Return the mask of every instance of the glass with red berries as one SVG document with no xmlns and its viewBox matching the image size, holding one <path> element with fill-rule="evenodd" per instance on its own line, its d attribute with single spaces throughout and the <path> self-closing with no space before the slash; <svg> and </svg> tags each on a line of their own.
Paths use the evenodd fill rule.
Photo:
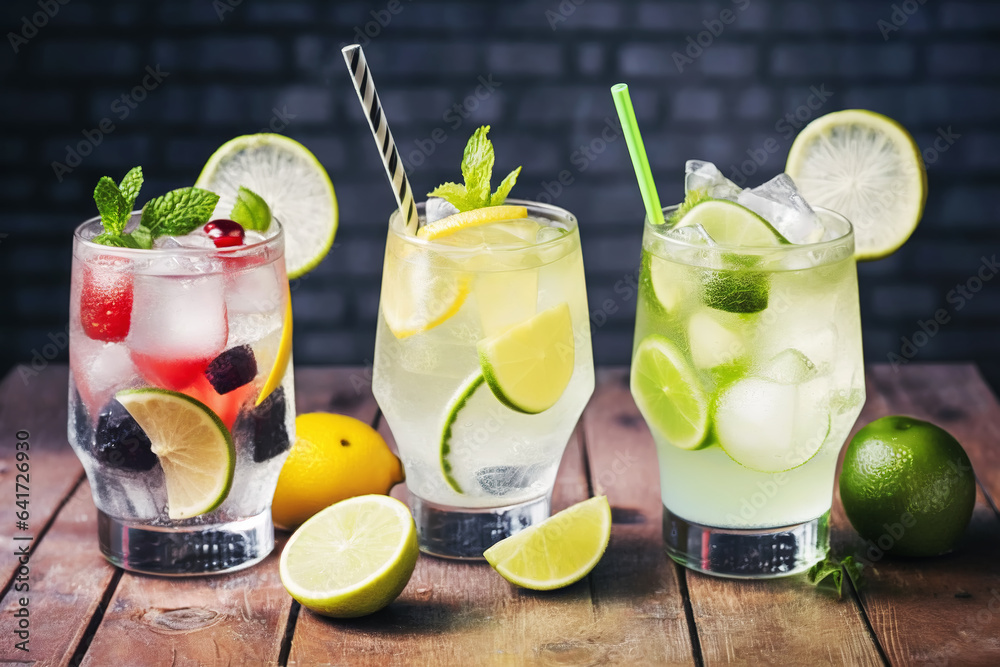
<svg viewBox="0 0 1000 667">
<path fill-rule="evenodd" d="M 119 193 L 107 195 L 117 205 L 103 208 L 99 184 L 95 198 L 103 215 L 79 225 L 74 235 L 70 316 L 69 440 L 86 470 L 97 508 L 100 549 L 107 559 L 124 569 L 157 574 L 182 575 L 222 572 L 249 566 L 265 557 L 275 545 L 269 508 L 280 470 L 295 435 L 290 303 L 284 256 L 284 237 L 279 222 L 271 222 L 263 231 L 248 229 L 230 219 L 208 219 L 218 198 L 213 195 L 202 200 L 203 218 L 190 217 L 189 200 L 177 195 L 167 214 L 148 203 L 144 212 L 132 212 L 126 178 Z M 189 187 L 188 199 L 205 193 Z"/>
</svg>

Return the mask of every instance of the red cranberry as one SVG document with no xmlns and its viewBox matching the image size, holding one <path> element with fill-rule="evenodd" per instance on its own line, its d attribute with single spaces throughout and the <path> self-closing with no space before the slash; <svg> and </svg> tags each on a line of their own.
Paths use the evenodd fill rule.
<svg viewBox="0 0 1000 667">
<path fill-rule="evenodd" d="M 209 222 L 204 226 L 203 230 L 213 241 L 217 248 L 229 247 L 243 245 L 244 241 L 244 228 L 238 223 L 232 220 L 226 219 L 217 219 Z"/>
</svg>

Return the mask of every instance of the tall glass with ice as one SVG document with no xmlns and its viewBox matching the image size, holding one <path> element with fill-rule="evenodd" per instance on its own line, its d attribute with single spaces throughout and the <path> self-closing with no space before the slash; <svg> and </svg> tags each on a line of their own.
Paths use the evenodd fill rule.
<svg viewBox="0 0 1000 667">
<path fill-rule="evenodd" d="M 631 390 L 656 442 L 664 507 L 663 526 L 667 554 L 684 566 L 714 575 L 751 578 L 783 576 L 804 570 L 824 557 L 828 548 L 828 524 L 837 455 L 862 407 L 865 396 L 853 229 L 846 219 L 831 211 L 808 208 L 786 175 L 753 190 L 742 190 L 729 182 L 710 163 L 689 162 L 685 205 L 664 209 L 666 224 L 645 223 L 640 287 L 631 375 Z"/>
<path fill-rule="evenodd" d="M 74 235 L 70 313 L 69 440 L 85 468 L 98 512 L 98 533 L 101 552 L 113 563 L 128 570 L 171 575 L 214 573 L 246 567 L 264 558 L 274 546 L 270 506 L 277 479 L 294 434 L 293 374 L 290 356 L 291 327 L 283 232 L 275 221 L 266 235 L 247 231 L 244 244 L 218 248 L 200 229 L 186 236 L 158 238 L 153 249 L 120 248 L 92 242 L 103 231 L 99 217 L 80 224 Z"/>
</svg>

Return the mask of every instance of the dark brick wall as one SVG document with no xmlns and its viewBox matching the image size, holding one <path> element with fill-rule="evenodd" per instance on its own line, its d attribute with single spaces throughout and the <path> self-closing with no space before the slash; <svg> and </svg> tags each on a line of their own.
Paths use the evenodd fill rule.
<svg viewBox="0 0 1000 667">
<path fill-rule="evenodd" d="M 339 51 L 341 43 L 362 40 L 390 120 L 418 193 L 456 177 L 462 147 L 477 124 L 492 123 L 499 170 L 525 165 L 515 195 L 534 199 L 545 193 L 580 216 L 598 361 L 624 363 L 630 350 L 634 301 L 624 284 L 638 262 L 642 208 L 625 147 L 617 135 L 609 85 L 628 81 L 664 202 L 681 198 L 683 161 L 693 156 L 714 161 L 727 172 L 746 163 L 755 183 L 779 173 L 797 121 L 850 106 L 873 108 L 905 123 L 927 154 L 930 194 L 923 223 L 906 247 L 889 259 L 860 266 L 866 355 L 875 362 L 905 351 L 917 360 L 992 359 L 1000 308 L 1000 281 L 978 281 L 996 270 L 982 263 L 1000 250 L 1000 4 L 994 1 L 819 2 L 800 0 L 482 2 L 386 0 L 372 3 L 242 0 L 89 3 L 82 0 L 9 0 L 0 8 L 0 24 L 7 35 L 0 49 L 0 295 L 0 367 L 55 353 L 66 318 L 71 229 L 95 211 L 90 192 L 101 174 L 120 176 L 135 163 L 145 167 L 147 195 L 191 183 L 213 148 L 235 135 L 273 127 L 302 141 L 316 153 L 332 175 L 341 203 L 341 228 L 332 255 L 295 290 L 297 363 L 364 363 L 371 357 L 385 224 L 394 204 Z M 86 136 L 99 136 L 100 143 L 59 181 L 51 165 Z M 770 138 L 780 147 L 759 166 L 746 162 Z M 920 332 L 939 310 L 947 320 L 932 337 Z M 447 139 L 438 145 L 429 138 L 438 127 Z M 159 84 L 146 70 L 160 68 Z"/>
</svg>

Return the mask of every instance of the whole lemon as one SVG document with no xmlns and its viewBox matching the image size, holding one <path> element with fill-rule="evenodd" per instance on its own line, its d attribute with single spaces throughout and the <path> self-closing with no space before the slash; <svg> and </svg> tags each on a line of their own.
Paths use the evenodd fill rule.
<svg viewBox="0 0 1000 667">
<path fill-rule="evenodd" d="M 280 473 L 272 505 L 272 516 L 276 527 L 293 530 L 319 511 L 341 500 L 367 494 L 388 494 L 392 486 L 405 480 L 401 463 L 388 447 L 384 439 L 370 425 L 349 416 L 326 413 L 306 413 L 296 417 L 296 440 Z"/>
</svg>

